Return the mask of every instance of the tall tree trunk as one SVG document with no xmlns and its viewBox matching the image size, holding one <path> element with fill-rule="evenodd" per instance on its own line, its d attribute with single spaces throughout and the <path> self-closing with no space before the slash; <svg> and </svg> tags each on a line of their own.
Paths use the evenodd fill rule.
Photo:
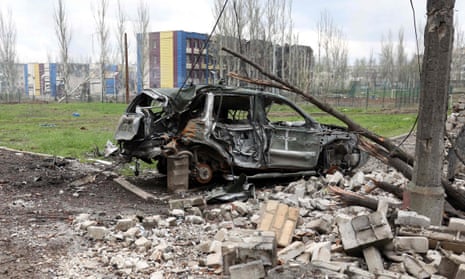
<svg viewBox="0 0 465 279">
<path fill-rule="evenodd" d="M 446 118 L 449 81 L 453 39 L 453 17 L 455 0 L 427 0 L 427 13 L 428 17 L 425 32 L 425 47 L 420 84 L 420 104 L 416 143 L 414 170 L 412 180 L 408 187 L 407 194 L 404 201 L 410 208 L 430 218 L 433 225 L 440 225 L 442 221 L 442 216 L 444 204 L 444 190 L 441 183 L 444 147 L 444 126 Z"/>
</svg>

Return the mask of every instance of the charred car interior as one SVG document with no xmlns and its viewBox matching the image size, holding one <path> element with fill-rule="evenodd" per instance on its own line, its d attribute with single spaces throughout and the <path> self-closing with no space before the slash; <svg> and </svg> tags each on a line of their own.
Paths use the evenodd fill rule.
<svg viewBox="0 0 465 279">
<path fill-rule="evenodd" d="M 172 156 L 188 156 L 190 176 L 197 184 L 207 184 L 215 177 L 222 177 L 229 180 L 242 174 L 252 177 L 276 177 L 294 175 L 315 175 L 336 168 L 345 172 L 350 171 L 362 164 L 366 155 L 358 148 L 358 137 L 341 127 L 320 124 L 288 99 L 278 94 L 245 88 L 207 85 L 194 85 L 180 89 L 146 89 L 136 96 L 120 119 L 115 135 L 121 153 L 128 161 L 139 159 L 149 163 L 156 162 L 159 173 L 167 173 L 167 157 Z M 283 114 L 288 121 L 278 120 Z"/>
</svg>

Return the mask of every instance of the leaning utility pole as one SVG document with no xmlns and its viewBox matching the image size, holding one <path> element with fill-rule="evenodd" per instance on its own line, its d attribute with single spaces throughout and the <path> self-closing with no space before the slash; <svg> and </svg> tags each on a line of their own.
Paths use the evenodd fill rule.
<svg viewBox="0 0 465 279">
<path fill-rule="evenodd" d="M 447 114 L 447 105 L 453 38 L 453 17 L 455 0 L 427 0 L 427 22 L 424 35 L 425 50 L 423 60 L 420 81 L 420 95 L 419 114 L 416 140 L 415 161 L 412 182 L 408 185 L 404 201 L 405 205 L 421 214 L 431 218 L 431 225 L 441 225 L 444 205 L 444 190 L 441 183 L 444 152 L 444 126 Z"/>
</svg>

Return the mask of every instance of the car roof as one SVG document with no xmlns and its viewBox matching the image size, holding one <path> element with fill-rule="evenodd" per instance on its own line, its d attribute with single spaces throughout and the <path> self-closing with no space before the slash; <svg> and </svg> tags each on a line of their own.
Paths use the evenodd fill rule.
<svg viewBox="0 0 465 279">
<path fill-rule="evenodd" d="M 233 87 L 218 85 L 191 85 L 191 86 L 180 88 L 156 88 L 144 89 L 141 93 L 149 95 L 155 98 L 154 94 L 164 96 L 168 98 L 170 103 L 174 110 L 180 112 L 185 110 L 196 96 L 210 92 L 214 94 L 248 95 L 257 95 L 257 94 L 273 96 L 278 98 L 285 99 L 284 97 L 278 94 L 261 90 L 244 87 Z"/>
</svg>

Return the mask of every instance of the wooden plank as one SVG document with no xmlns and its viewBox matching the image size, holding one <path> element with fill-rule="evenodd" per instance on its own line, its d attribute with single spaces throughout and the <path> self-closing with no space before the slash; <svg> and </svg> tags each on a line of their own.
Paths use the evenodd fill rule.
<svg viewBox="0 0 465 279">
<path fill-rule="evenodd" d="M 145 200 L 156 200 L 156 197 L 153 195 L 145 191 L 129 182 L 122 177 L 118 177 L 114 179 L 114 181 L 121 185 L 124 188 L 138 196 Z"/>
</svg>

